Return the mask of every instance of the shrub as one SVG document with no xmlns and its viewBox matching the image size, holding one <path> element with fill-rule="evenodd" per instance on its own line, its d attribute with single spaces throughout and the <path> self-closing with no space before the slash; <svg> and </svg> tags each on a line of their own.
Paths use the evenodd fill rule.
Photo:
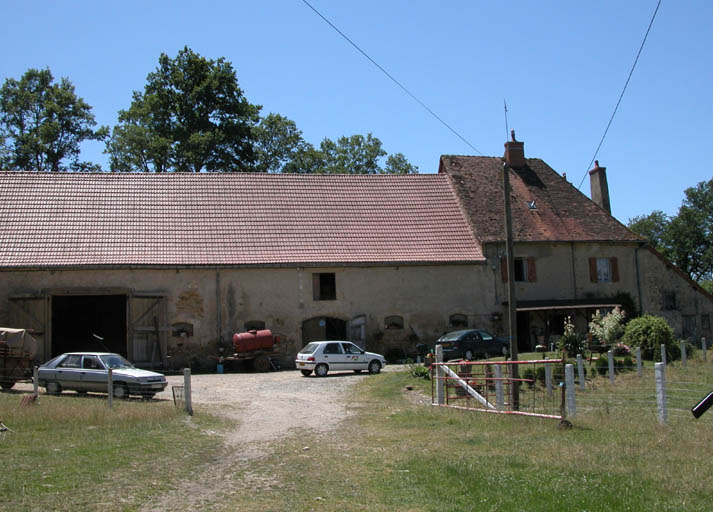
<svg viewBox="0 0 713 512">
<path fill-rule="evenodd" d="M 546 382 L 546 373 L 545 366 L 538 366 L 536 369 L 536 380 L 542 385 L 540 386 L 545 386 Z"/>
<path fill-rule="evenodd" d="M 408 364 L 408 368 L 409 374 L 413 377 L 418 378 L 422 378 L 430 380 L 430 371 L 428 367 L 418 364 L 411 362 Z"/>
<path fill-rule="evenodd" d="M 520 378 L 527 379 L 531 382 L 527 382 L 528 386 L 530 388 L 534 387 L 535 383 L 536 375 L 535 370 L 531 367 L 527 367 L 523 372 Z"/>
<path fill-rule="evenodd" d="M 634 364 L 633 360 L 630 356 L 626 356 L 618 363 L 617 368 L 619 372 L 633 371 L 634 369 Z"/>
<path fill-rule="evenodd" d="M 571 317 L 567 316 L 565 320 L 564 325 L 564 332 L 557 343 L 558 349 L 564 351 L 567 355 L 572 356 L 583 353 L 585 346 L 584 341 L 577 333 L 574 325 L 571 320 Z"/>
<path fill-rule="evenodd" d="M 593 337 L 603 344 L 612 345 L 620 339 L 624 332 L 624 327 L 625 313 L 618 306 L 604 317 L 602 317 L 598 309 L 589 325 L 589 330 Z"/>
<path fill-rule="evenodd" d="M 606 375 L 608 372 L 608 358 L 604 357 L 599 357 L 596 361 L 595 365 L 596 371 L 597 371 L 599 375 Z"/>
<path fill-rule="evenodd" d="M 644 315 L 640 317 L 632 320 L 627 325 L 622 340 L 626 344 L 631 347 L 641 347 L 642 359 L 651 360 L 660 359 L 660 347 L 663 343 L 666 346 L 667 358 L 673 360 L 677 349 L 671 348 L 675 346 L 673 331 L 664 318 L 650 315 Z M 680 357 L 680 348 L 676 347 L 678 350 L 678 357 Z"/>
<path fill-rule="evenodd" d="M 626 344 L 619 342 L 612 349 L 614 357 L 615 356 L 626 356 L 630 355 L 631 351 L 631 350 Z"/>
</svg>

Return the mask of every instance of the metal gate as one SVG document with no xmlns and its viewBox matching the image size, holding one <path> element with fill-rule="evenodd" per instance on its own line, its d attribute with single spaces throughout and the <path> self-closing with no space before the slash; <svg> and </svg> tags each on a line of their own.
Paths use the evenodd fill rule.
<svg viewBox="0 0 713 512">
<path fill-rule="evenodd" d="M 167 339 L 169 328 L 167 324 L 166 296 L 154 294 L 133 294 L 128 297 L 129 352 L 131 361 L 138 366 L 146 366 L 154 368 L 161 367 L 167 367 Z"/>
</svg>

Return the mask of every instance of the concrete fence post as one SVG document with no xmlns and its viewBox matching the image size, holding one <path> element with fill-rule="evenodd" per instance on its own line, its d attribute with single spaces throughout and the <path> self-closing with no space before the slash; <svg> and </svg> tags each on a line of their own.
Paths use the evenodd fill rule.
<svg viewBox="0 0 713 512">
<path fill-rule="evenodd" d="M 185 409 L 188 414 L 192 416 L 193 414 L 191 392 L 191 372 L 190 368 L 184 368 L 184 389 Z"/>
<path fill-rule="evenodd" d="M 665 379 L 665 363 L 655 363 L 655 372 L 656 388 L 658 412 L 658 416 L 660 424 L 666 424 L 667 422 L 666 390 Z"/>
<path fill-rule="evenodd" d="M 108 380 L 107 384 L 108 394 L 108 407 L 111 409 L 113 405 L 113 396 L 114 392 L 113 379 L 113 372 L 112 368 L 108 368 Z"/>
<path fill-rule="evenodd" d="M 503 388 L 502 373 L 502 369 L 501 365 L 495 365 L 494 368 L 496 380 L 495 386 L 496 388 L 496 406 L 498 410 L 504 410 L 504 397 Z"/>
<path fill-rule="evenodd" d="M 687 368 L 687 352 L 686 354 L 687 343 L 685 340 L 681 340 L 680 344 L 681 354 L 681 363 L 683 368 Z"/>
<path fill-rule="evenodd" d="M 553 395 L 552 376 L 552 363 L 545 363 L 545 381 L 546 391 L 549 397 Z"/>
<path fill-rule="evenodd" d="M 39 387 L 38 380 L 38 366 L 34 366 L 33 371 L 33 392 L 35 399 L 38 397 L 38 385 Z"/>
<path fill-rule="evenodd" d="M 706 338 L 704 337 L 702 338 L 701 339 L 701 347 L 703 360 L 704 362 L 707 361 L 707 349 Z"/>
<path fill-rule="evenodd" d="M 667 364 L 666 349 L 666 348 L 665 344 L 661 344 L 660 351 L 661 349 L 661 362 L 665 365 Z"/>
<path fill-rule="evenodd" d="M 572 417 L 576 416 L 575 386 L 574 385 L 574 364 L 567 364 L 565 367 L 565 382 L 567 401 L 568 416 Z"/>
<path fill-rule="evenodd" d="M 642 377 L 643 373 L 642 369 L 642 365 L 641 348 L 637 346 L 636 351 L 636 357 L 637 373 L 638 377 Z"/>
<path fill-rule="evenodd" d="M 608 359 L 608 367 L 610 382 L 612 384 L 614 384 L 615 380 L 615 376 L 614 359 L 613 353 L 610 349 L 607 353 Z"/>
<path fill-rule="evenodd" d="M 581 391 L 585 391 L 586 387 L 585 388 L 585 383 L 584 368 L 582 356 L 581 354 L 577 354 L 577 366 L 578 370 L 579 386 Z"/>
</svg>

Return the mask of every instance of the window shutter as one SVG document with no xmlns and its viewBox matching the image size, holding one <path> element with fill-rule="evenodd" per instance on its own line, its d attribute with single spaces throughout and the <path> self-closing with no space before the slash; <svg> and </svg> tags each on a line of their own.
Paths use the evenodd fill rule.
<svg viewBox="0 0 713 512">
<path fill-rule="evenodd" d="M 508 276 L 507 259 L 505 255 L 504 254 L 501 258 L 501 272 L 502 282 L 508 282 Z"/>
<path fill-rule="evenodd" d="M 527 260 L 527 266 L 528 274 L 527 278 L 528 282 L 534 282 L 537 280 L 536 267 L 535 257 L 528 257 Z"/>
<path fill-rule="evenodd" d="M 312 274 L 313 284 L 313 300 L 317 301 L 320 300 L 320 277 L 319 273 L 314 273 Z"/>
<path fill-rule="evenodd" d="M 619 275 L 618 262 L 617 257 L 612 257 L 610 258 L 612 277 L 612 282 L 618 282 L 619 280 Z"/>
<path fill-rule="evenodd" d="M 589 258 L 589 262 L 590 280 L 593 284 L 594 283 L 598 282 L 597 273 L 597 263 L 596 258 Z"/>
</svg>

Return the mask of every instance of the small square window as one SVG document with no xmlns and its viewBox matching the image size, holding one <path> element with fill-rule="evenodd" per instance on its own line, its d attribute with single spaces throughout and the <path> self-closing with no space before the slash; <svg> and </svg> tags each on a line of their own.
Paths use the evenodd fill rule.
<svg viewBox="0 0 713 512">
<path fill-rule="evenodd" d="M 403 329 L 404 325 L 403 317 L 398 315 L 393 315 L 385 318 L 385 329 Z"/>
<path fill-rule="evenodd" d="M 468 319 L 466 315 L 462 314 L 454 314 L 449 317 L 449 324 L 451 328 L 468 328 Z"/>
<path fill-rule="evenodd" d="M 336 281 L 334 273 L 315 273 L 313 276 L 313 300 L 336 300 Z"/>
<path fill-rule="evenodd" d="M 597 274 L 597 282 L 612 282 L 612 275 L 611 262 L 609 258 L 596 258 Z"/>
<path fill-rule="evenodd" d="M 527 260 L 524 258 L 514 258 L 514 273 L 516 282 L 527 282 Z"/>
</svg>

